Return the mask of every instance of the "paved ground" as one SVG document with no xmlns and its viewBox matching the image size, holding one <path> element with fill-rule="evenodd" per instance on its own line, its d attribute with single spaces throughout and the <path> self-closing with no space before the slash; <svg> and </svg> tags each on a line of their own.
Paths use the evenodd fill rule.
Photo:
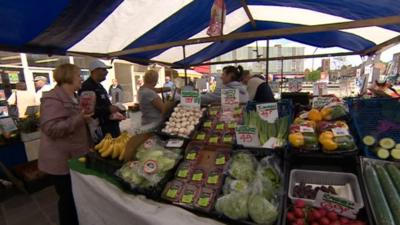
<svg viewBox="0 0 400 225">
<path fill-rule="evenodd" d="M 30 195 L 18 194 L 0 203 L 0 225 L 58 225 L 57 199 L 57 195 L 53 186 L 51 186 Z"/>
</svg>

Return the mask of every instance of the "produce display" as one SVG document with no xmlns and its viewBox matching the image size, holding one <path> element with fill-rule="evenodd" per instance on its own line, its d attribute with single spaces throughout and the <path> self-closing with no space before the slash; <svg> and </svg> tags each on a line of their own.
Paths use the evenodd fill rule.
<svg viewBox="0 0 400 225">
<path fill-rule="evenodd" d="M 170 135 L 188 138 L 192 133 L 195 129 L 195 125 L 199 124 L 201 117 L 202 119 L 204 109 L 199 109 L 189 108 L 179 105 L 174 108 L 174 110 L 169 119 L 165 124 L 166 126 L 162 129 L 162 133 L 163 132 Z"/>
<path fill-rule="evenodd" d="M 151 187 L 156 185 L 163 179 L 167 172 L 174 168 L 180 158 L 181 158 L 179 149 L 166 149 L 162 146 L 166 145 L 156 137 L 151 137 L 138 149 L 136 155 L 135 160 L 129 161 L 124 164 L 121 169 L 116 172 L 116 175 L 126 182 L 130 184 L 132 188 L 146 188 Z"/>
<path fill-rule="evenodd" d="M 262 146 L 268 141 L 272 138 L 276 139 L 274 146 L 277 148 L 286 146 L 287 141 L 289 121 L 289 116 L 285 116 L 277 119 L 274 123 L 270 123 L 262 119 L 257 112 L 253 111 L 244 113 L 244 125 L 257 128 L 260 142 L 260 146 Z"/>
<path fill-rule="evenodd" d="M 383 138 L 378 141 L 371 135 L 366 135 L 368 136 L 364 136 L 362 140 L 365 145 L 368 146 L 369 151 L 373 152 L 379 159 L 387 160 L 388 159 L 396 160 L 400 160 L 400 143 L 396 143 L 393 139 L 388 137 L 384 138 Z"/>
<path fill-rule="evenodd" d="M 230 149 L 224 147 L 212 148 L 199 142 L 192 142 L 187 147 L 184 155 L 184 160 L 178 167 L 175 174 L 175 178 L 166 185 L 163 192 L 162 197 L 167 200 L 187 208 L 196 209 L 203 211 L 209 211 L 213 209 L 215 203 L 215 199 L 219 192 L 222 186 L 223 172 L 229 159 L 229 153 Z"/>
<path fill-rule="evenodd" d="M 120 136 L 116 138 L 112 138 L 111 134 L 106 134 L 106 135 L 101 142 L 97 144 L 94 148 L 95 152 L 97 150 L 101 157 L 105 158 L 109 157 L 113 159 L 117 159 L 121 161 L 124 160 L 124 156 L 126 149 L 126 145 L 130 138 L 129 134 L 127 132 L 123 132 Z"/>
<path fill-rule="evenodd" d="M 375 219 L 376 224 L 393 225 L 400 224 L 400 190 L 399 186 L 400 170 L 400 165 L 389 163 L 385 163 L 381 161 L 375 160 L 365 160 L 364 168 L 364 179 L 366 184 L 367 192 L 371 202 L 373 202 L 371 206 Z"/>
<path fill-rule="evenodd" d="M 258 162 L 254 156 L 243 152 L 239 152 L 232 157 L 228 171 L 228 176 L 225 180 L 223 191 L 223 195 L 218 198 L 215 207 L 217 212 L 221 213 L 231 219 L 240 220 L 247 220 L 249 219 L 258 224 L 274 224 L 279 215 L 278 210 L 278 192 L 281 187 L 281 174 L 279 169 L 275 164 L 277 159 L 272 157 L 267 157 Z"/>
<path fill-rule="evenodd" d="M 285 224 L 294 225 L 303 225 L 307 224 L 312 225 L 366 225 L 365 221 L 357 220 L 349 219 L 349 218 L 338 215 L 336 212 L 327 210 L 322 208 L 315 208 L 306 206 L 305 202 L 301 200 L 296 200 L 293 206 L 290 207 L 286 215 L 286 219 L 287 223 Z"/>
</svg>

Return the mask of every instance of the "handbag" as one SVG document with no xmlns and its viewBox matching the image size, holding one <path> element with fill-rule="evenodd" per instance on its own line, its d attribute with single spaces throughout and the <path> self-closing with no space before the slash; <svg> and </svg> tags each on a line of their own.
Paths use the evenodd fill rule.
<svg viewBox="0 0 400 225">
<path fill-rule="evenodd" d="M 11 105 L 8 106 L 9 116 L 14 119 L 18 119 L 19 117 L 19 112 L 17 104 L 18 101 L 17 96 L 17 91 L 14 92 L 15 96 L 15 103 Z"/>
</svg>

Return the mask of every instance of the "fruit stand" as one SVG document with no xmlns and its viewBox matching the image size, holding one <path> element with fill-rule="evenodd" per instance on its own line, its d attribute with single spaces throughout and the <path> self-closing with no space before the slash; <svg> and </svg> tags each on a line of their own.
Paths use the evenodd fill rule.
<svg viewBox="0 0 400 225">
<path fill-rule="evenodd" d="M 128 224 L 124 217 L 150 224 L 160 221 L 164 224 L 186 224 L 193 220 L 197 224 L 314 224 L 380 224 L 382 211 L 395 220 L 398 205 L 387 196 L 397 199 L 399 167 L 394 156 L 385 157 L 386 161 L 373 159 L 380 156 L 373 149 L 368 153 L 368 146 L 379 147 L 389 152 L 396 151 L 398 140 L 391 132 L 396 132 L 396 127 L 386 128 L 384 137 L 373 132 L 366 134 L 358 132 L 357 126 L 364 126 L 353 114 L 355 109 L 352 102 L 360 101 L 367 105 L 371 102 L 390 101 L 398 102 L 393 99 L 366 99 L 338 100 L 333 102 L 325 101 L 325 105 L 317 104 L 309 110 L 296 112 L 291 101 L 285 100 L 273 103 L 239 105 L 226 108 L 225 104 L 207 106 L 201 108 L 179 104 L 155 133 L 132 135 L 125 132 L 118 138 L 105 137 L 85 158 L 75 159 L 70 162 L 73 183 L 80 220 L 92 223 L 92 216 L 96 214 L 97 220 L 110 221 L 108 214 L 100 213 L 104 205 L 113 205 L 113 217 L 119 217 L 119 224 Z M 378 198 L 387 202 L 382 209 L 370 203 Z M 385 108 L 385 115 L 392 115 L 388 112 L 399 108 Z M 375 180 L 369 180 L 371 173 L 377 174 Z M 191 129 L 181 130 L 183 126 Z M 385 118 L 375 117 L 378 121 Z"/>
</svg>

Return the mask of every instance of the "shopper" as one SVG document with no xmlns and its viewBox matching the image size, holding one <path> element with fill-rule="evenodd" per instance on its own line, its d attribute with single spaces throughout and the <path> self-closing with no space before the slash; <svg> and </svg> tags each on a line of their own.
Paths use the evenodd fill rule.
<svg viewBox="0 0 400 225">
<path fill-rule="evenodd" d="M 112 104 L 121 103 L 123 98 L 123 90 L 120 84 L 119 84 L 117 79 L 113 79 L 112 81 L 112 85 L 110 85 L 109 90 L 109 95 L 111 98 L 111 100 Z"/>
<path fill-rule="evenodd" d="M 120 136 L 119 120 L 111 120 L 110 117 L 113 113 L 119 112 L 119 108 L 111 104 L 110 100 L 109 100 L 107 91 L 105 89 L 100 83 L 105 80 L 108 73 L 107 69 L 113 68 L 110 66 L 108 66 L 99 60 L 95 60 L 90 64 L 89 69 L 91 74 L 89 78 L 84 82 L 83 81 L 82 87 L 79 91 L 80 94 L 84 91 L 94 91 L 96 95 L 96 101 L 94 118 L 98 120 L 103 136 L 109 133 L 114 137 Z"/>
<path fill-rule="evenodd" d="M 223 68 L 223 73 L 221 77 L 222 82 L 222 86 L 220 87 L 216 86 L 215 92 L 211 93 L 208 93 L 201 96 L 201 104 L 207 105 L 208 104 L 216 103 L 220 103 L 221 99 L 221 90 L 224 89 L 238 89 L 239 91 L 239 102 L 241 103 L 245 103 L 249 100 L 247 91 L 240 81 L 242 80 L 243 72 L 243 68 L 240 66 L 236 67 L 232 66 L 227 66 Z"/>
<path fill-rule="evenodd" d="M 262 103 L 275 102 L 274 96 L 272 91 L 268 84 L 266 82 L 265 78 L 260 75 L 251 75 L 249 71 L 244 71 L 244 74 L 242 82 L 246 85 L 247 85 L 247 91 L 249 95 L 249 100 Z"/>
<path fill-rule="evenodd" d="M 51 90 L 52 88 L 48 83 L 48 79 L 44 76 L 36 76 L 34 79 L 36 91 L 35 97 L 36 105 L 40 105 L 42 96 L 44 92 L 47 92 Z"/>
<path fill-rule="evenodd" d="M 72 192 L 71 181 L 69 173 L 68 160 L 74 157 L 77 157 L 84 154 L 89 150 L 90 142 L 86 121 L 92 116 L 87 114 L 80 109 L 75 93 L 81 86 L 80 70 L 77 66 L 70 64 L 64 64 L 57 67 L 54 72 L 54 78 L 58 85 L 52 90 L 43 94 L 40 110 L 41 115 L 40 124 L 41 134 L 38 165 L 40 170 L 51 175 L 59 198 L 58 203 L 58 209 L 60 225 L 78 225 L 78 221 Z"/>
<path fill-rule="evenodd" d="M 163 102 L 158 93 L 164 91 L 171 90 L 168 88 L 164 88 L 160 89 L 155 87 L 158 81 L 159 76 L 157 71 L 152 70 L 148 70 L 144 76 L 144 84 L 140 88 L 138 93 L 138 97 L 140 109 L 142 113 L 142 119 L 141 124 L 146 125 L 149 129 L 157 127 L 162 120 L 162 115 L 168 111 L 171 107 L 171 103 L 169 101 Z"/>
<path fill-rule="evenodd" d="M 174 91 L 175 85 L 171 80 L 170 76 L 166 76 L 165 78 L 165 82 L 163 86 L 164 87 L 169 88 Z M 172 97 L 172 92 L 170 91 L 163 93 L 164 99 L 171 99 Z"/>
</svg>

